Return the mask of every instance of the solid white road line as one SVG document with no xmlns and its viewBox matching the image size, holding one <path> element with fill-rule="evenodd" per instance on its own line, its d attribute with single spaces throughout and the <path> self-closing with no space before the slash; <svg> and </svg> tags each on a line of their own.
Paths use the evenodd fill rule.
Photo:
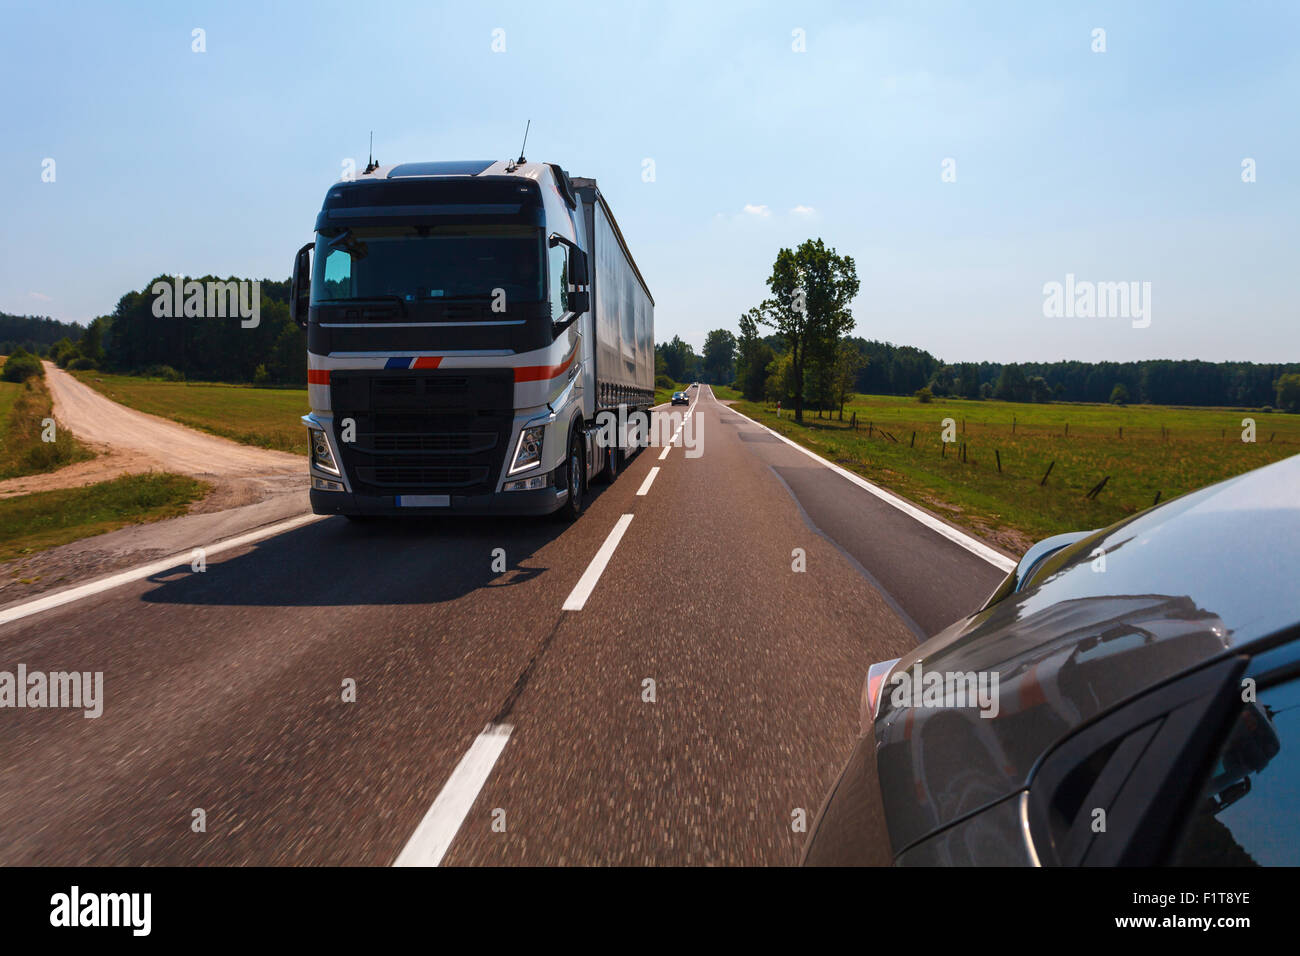
<svg viewBox="0 0 1300 956">
<path fill-rule="evenodd" d="M 660 470 L 659 466 L 653 466 L 650 470 L 636 494 L 639 496 L 645 496 L 648 492 Z"/>
<path fill-rule="evenodd" d="M 880 487 L 808 450 L 785 436 L 731 407 L 730 411 L 740 415 L 792 447 L 818 462 L 884 502 L 903 512 L 940 535 L 1004 571 L 1010 571 L 1016 567 L 1017 562 L 974 538 L 964 533 Z"/>
<path fill-rule="evenodd" d="M 456 767 L 432 805 L 392 865 L 401 867 L 438 866 L 455 837 L 508 741 L 513 726 L 488 724 L 477 738 Z"/>
<path fill-rule="evenodd" d="M 189 567 L 193 559 L 193 550 L 55 593 L 23 604 L 0 610 L 0 625 L 24 618 L 57 607 L 182 566 Z M 195 545 L 203 548 L 205 559 L 219 553 L 275 536 L 321 519 L 326 516 L 308 514 L 291 519 L 232 538 L 207 545 Z"/>
<path fill-rule="evenodd" d="M 563 611 L 578 611 L 582 609 L 632 520 L 633 514 L 623 514 L 610 533 L 578 582 L 563 604 Z"/>
</svg>

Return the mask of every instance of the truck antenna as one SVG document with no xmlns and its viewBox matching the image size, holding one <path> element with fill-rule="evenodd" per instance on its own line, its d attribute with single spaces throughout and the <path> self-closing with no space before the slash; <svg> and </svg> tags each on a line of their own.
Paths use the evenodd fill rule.
<svg viewBox="0 0 1300 956">
<path fill-rule="evenodd" d="M 521 145 L 520 155 L 516 163 L 518 164 L 522 164 L 526 162 L 524 151 L 531 123 L 530 118 L 527 123 L 524 139 Z"/>
<path fill-rule="evenodd" d="M 370 133 L 370 139 L 369 158 L 368 163 L 365 169 L 365 173 L 368 174 L 372 172 L 378 168 L 378 164 L 373 160 L 373 129 Z"/>
</svg>

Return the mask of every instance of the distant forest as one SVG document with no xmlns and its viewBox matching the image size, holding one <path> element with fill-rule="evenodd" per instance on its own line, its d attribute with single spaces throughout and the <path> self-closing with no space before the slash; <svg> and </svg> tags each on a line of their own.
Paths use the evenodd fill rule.
<svg viewBox="0 0 1300 956">
<path fill-rule="evenodd" d="M 927 387 L 935 397 L 993 398 L 1029 402 L 1067 401 L 1105 403 L 1115 399 L 1117 386 L 1126 402 L 1174 405 L 1234 406 L 1256 408 L 1278 404 L 1277 382 L 1285 375 L 1300 374 L 1300 363 L 1207 362 L 1198 360 L 1148 360 L 1131 362 L 975 363 L 948 363 L 924 350 L 851 336 L 841 341 L 858 353 L 858 361 L 852 363 L 852 391 L 863 394 L 912 395 Z M 675 381 L 703 380 L 715 384 L 733 384 L 757 398 L 771 392 L 772 376 L 786 350 L 782 338 L 774 333 L 760 338 L 753 348 L 752 374 L 747 382 L 743 354 L 734 353 L 731 365 L 720 352 L 725 351 L 730 334 L 712 332 L 702 356 L 679 338 L 657 346 L 659 370 Z M 810 408 L 818 407 L 817 389 L 809 388 Z"/>
<path fill-rule="evenodd" d="M 98 368 L 113 372 L 192 380 L 298 386 L 306 385 L 306 335 L 288 318 L 289 281 L 261 280 L 261 320 L 256 328 L 242 328 L 239 318 L 161 318 L 153 315 L 153 284 L 171 277 L 160 276 L 121 297 L 112 313 L 98 317 L 88 327 L 44 317 L 0 314 L 0 350 L 7 354 L 21 347 L 71 368 Z M 910 395 L 927 387 L 933 395 L 1032 401 L 1108 402 L 1122 389 L 1126 401 L 1151 404 L 1263 407 L 1278 404 L 1278 382 L 1283 376 L 1300 374 L 1300 362 L 1270 363 L 1151 360 L 1134 362 L 948 363 L 924 350 L 850 336 L 842 344 L 858 353 L 858 360 L 847 362 L 853 391 L 866 394 Z M 746 388 L 743 344 L 728 330 L 711 331 L 703 357 L 678 338 L 657 346 L 657 371 L 676 381 L 700 380 Z M 759 395 L 785 349 L 780 335 L 771 334 L 754 340 L 750 365 Z M 207 276 L 196 281 L 241 281 Z"/>
<path fill-rule="evenodd" d="M 36 317 L 1 316 L 0 338 L 15 346 L 20 344 L 71 369 L 99 368 L 110 372 L 202 381 L 306 386 L 306 335 L 288 316 L 289 281 L 260 280 L 260 312 L 258 326 L 244 329 L 239 318 L 158 317 L 153 314 L 155 281 L 171 283 L 171 277 L 160 276 L 121 297 L 112 313 L 94 319 L 88 327 Z M 238 282 L 243 280 L 209 276 L 185 278 L 196 281 Z"/>
</svg>

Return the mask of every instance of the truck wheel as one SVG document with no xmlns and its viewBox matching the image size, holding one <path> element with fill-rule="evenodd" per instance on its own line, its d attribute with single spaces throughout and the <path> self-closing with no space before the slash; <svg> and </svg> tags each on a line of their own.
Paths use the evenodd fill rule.
<svg viewBox="0 0 1300 956">
<path fill-rule="evenodd" d="M 562 520 L 575 521 L 584 509 L 585 462 L 580 432 L 575 431 L 571 438 L 566 468 L 567 476 L 568 495 L 564 504 L 558 511 Z"/>
</svg>

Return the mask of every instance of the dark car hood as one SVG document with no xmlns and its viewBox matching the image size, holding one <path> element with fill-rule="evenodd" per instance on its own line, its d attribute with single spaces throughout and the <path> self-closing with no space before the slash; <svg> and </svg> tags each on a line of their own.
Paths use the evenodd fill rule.
<svg viewBox="0 0 1300 956">
<path fill-rule="evenodd" d="M 891 673 L 976 673 L 990 688 L 997 677 L 996 716 L 982 716 L 975 707 L 921 706 L 893 699 L 893 685 L 886 685 L 875 727 L 879 776 L 895 852 L 965 815 L 1024 788 L 1039 757 L 1084 722 L 1159 683 L 1298 624 L 1300 612 L 1300 455 L 1174 500 L 1097 533 L 1049 558 L 1030 588 L 947 628 L 902 659 Z"/>
</svg>

